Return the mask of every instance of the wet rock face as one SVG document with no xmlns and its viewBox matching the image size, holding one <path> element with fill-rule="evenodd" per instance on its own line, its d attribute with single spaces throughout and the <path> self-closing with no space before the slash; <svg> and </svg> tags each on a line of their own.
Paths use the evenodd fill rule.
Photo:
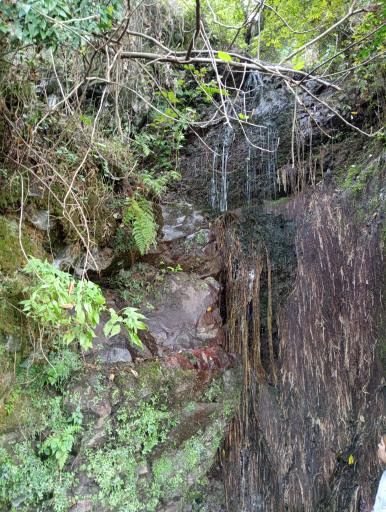
<svg viewBox="0 0 386 512">
<path fill-rule="evenodd" d="M 249 204 L 259 205 L 264 200 L 276 197 L 284 187 L 280 180 L 287 179 L 288 189 L 297 191 L 307 183 L 315 183 L 314 170 L 305 163 L 301 169 L 294 169 L 300 162 L 293 163 L 291 154 L 292 138 L 292 125 L 294 110 L 294 96 L 279 78 L 262 76 L 257 73 L 248 73 L 237 101 L 239 110 L 247 112 L 249 124 L 244 124 L 242 129 L 238 123 L 233 122 L 231 127 L 225 122 L 209 123 L 207 128 L 200 134 L 201 140 L 194 135 L 191 136 L 181 155 L 181 164 L 186 196 L 196 204 L 205 209 L 211 208 L 221 212 L 243 207 Z M 323 85 L 313 82 L 307 82 L 308 92 L 300 91 L 296 111 L 297 137 L 300 151 L 306 151 L 327 139 L 326 135 L 336 134 L 342 127 L 342 122 L 337 115 L 317 100 L 331 102 Z M 211 111 L 207 115 L 208 122 L 215 113 Z M 339 104 L 333 107 L 338 113 L 340 108 Z"/>
<path fill-rule="evenodd" d="M 208 219 L 203 214 L 188 203 L 182 202 L 168 205 L 162 205 L 162 231 L 155 250 L 150 250 L 144 260 L 157 265 L 162 261 L 167 265 L 173 266 L 180 265 L 184 271 L 193 271 L 201 276 L 217 276 L 221 270 L 214 233 L 210 228 Z"/>
<path fill-rule="evenodd" d="M 189 203 L 179 203 L 172 205 L 162 205 L 162 215 L 163 221 L 161 242 L 168 242 L 189 236 L 206 226 L 207 223 L 205 218 L 200 211 L 196 211 Z"/>
<path fill-rule="evenodd" d="M 244 433 L 248 441 L 240 446 L 229 459 L 229 478 L 234 478 L 234 500 L 230 507 L 231 512 L 238 512 L 240 502 L 245 503 L 245 511 L 357 512 L 360 508 L 370 510 L 374 497 L 374 484 L 380 476 L 375 453 L 377 438 L 384 429 L 385 396 L 383 392 L 384 376 L 378 351 L 382 340 L 379 328 L 382 317 L 382 292 L 384 284 L 384 267 L 379 241 L 379 222 L 376 215 L 367 224 L 357 218 L 356 213 L 343 195 L 335 192 L 330 186 L 319 186 L 312 194 L 295 197 L 280 209 L 288 218 L 297 220 L 296 245 L 297 264 L 296 279 L 291 293 L 278 312 L 280 341 L 279 352 L 275 360 L 277 379 L 276 385 L 269 368 L 256 387 L 247 400 L 249 422 Z M 257 497 L 264 504 L 263 508 L 256 508 Z M 240 491 L 239 481 L 246 482 Z"/>
<path fill-rule="evenodd" d="M 184 349 L 192 349 L 212 344 L 219 344 L 222 339 L 222 323 L 218 307 L 220 284 L 211 277 L 201 280 L 196 275 L 180 272 L 167 275 L 160 295 L 147 299 L 153 306 L 154 310 L 144 310 L 148 331 L 141 333 L 142 340 L 153 353 L 160 355 Z"/>
</svg>

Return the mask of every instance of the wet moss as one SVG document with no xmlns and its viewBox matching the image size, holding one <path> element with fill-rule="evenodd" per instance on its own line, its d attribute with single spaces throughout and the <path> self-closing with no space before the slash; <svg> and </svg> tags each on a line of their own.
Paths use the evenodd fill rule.
<svg viewBox="0 0 386 512">
<path fill-rule="evenodd" d="M 38 257 L 44 257 L 44 251 L 42 247 L 42 235 L 34 229 L 24 227 L 20 238 L 19 235 L 19 227 L 17 221 L 0 215 L 0 272 L 9 275 L 20 269 L 26 262 L 26 256 L 32 255 Z"/>
</svg>

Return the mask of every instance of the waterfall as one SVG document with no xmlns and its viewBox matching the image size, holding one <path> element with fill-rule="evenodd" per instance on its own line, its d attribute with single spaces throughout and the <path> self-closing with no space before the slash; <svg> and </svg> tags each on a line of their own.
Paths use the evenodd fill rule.
<svg viewBox="0 0 386 512">
<path fill-rule="evenodd" d="M 220 142 L 221 148 L 217 148 L 217 152 L 215 152 L 213 156 L 212 167 L 211 192 L 211 204 L 213 209 L 219 209 L 222 213 L 228 210 L 228 162 L 230 150 L 235 137 L 235 132 L 233 127 L 227 124 L 224 129 L 224 133 L 222 142 Z M 218 169 L 218 156 L 221 156 L 220 169 Z M 219 181 L 216 174 L 220 174 L 220 179 Z"/>
<path fill-rule="evenodd" d="M 236 121 L 231 125 L 224 123 L 223 129 L 218 132 L 216 146 L 212 156 L 210 194 L 210 202 L 212 209 L 222 212 L 227 211 L 230 203 L 234 204 L 236 199 L 238 205 L 253 205 L 263 198 L 271 199 L 276 193 L 276 150 L 278 142 L 278 134 L 273 122 L 269 117 L 273 111 L 273 101 L 268 88 L 259 72 L 254 72 L 249 74 L 239 98 L 234 106 L 239 110 L 250 123 L 244 123 L 242 129 Z M 233 154 L 232 147 L 237 147 L 237 155 Z"/>
</svg>

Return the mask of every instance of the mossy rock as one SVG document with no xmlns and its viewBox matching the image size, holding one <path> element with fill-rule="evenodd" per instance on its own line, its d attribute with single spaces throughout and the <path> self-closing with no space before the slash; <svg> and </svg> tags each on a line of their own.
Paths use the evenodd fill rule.
<svg viewBox="0 0 386 512">
<path fill-rule="evenodd" d="M 19 234 L 19 227 L 16 220 L 1 216 L 0 219 L 0 270 L 3 274 L 10 275 L 24 266 L 26 262 L 26 258 L 20 245 Z M 42 247 L 43 239 L 43 235 L 32 228 L 23 228 L 21 237 L 21 241 L 26 255 L 43 258 L 45 253 Z"/>
<path fill-rule="evenodd" d="M 24 277 L 22 273 L 18 271 L 26 264 L 26 258 L 20 245 L 19 236 L 19 229 L 17 221 L 0 215 L 0 276 L 1 280 L 0 289 L 0 339 L 9 335 L 21 337 L 21 316 L 18 308 L 19 302 L 22 298 L 22 291 L 25 286 Z M 31 228 L 23 228 L 21 240 L 26 256 L 32 255 L 36 257 L 45 258 L 45 253 L 42 247 L 42 241 L 43 235 Z"/>
</svg>

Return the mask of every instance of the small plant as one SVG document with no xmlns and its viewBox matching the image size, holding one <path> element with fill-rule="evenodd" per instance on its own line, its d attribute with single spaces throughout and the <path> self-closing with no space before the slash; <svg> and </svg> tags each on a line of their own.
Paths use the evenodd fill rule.
<svg viewBox="0 0 386 512">
<path fill-rule="evenodd" d="M 117 428 L 118 440 L 122 445 L 130 444 L 133 453 L 140 452 L 144 456 L 150 454 L 155 447 L 165 442 L 169 431 L 176 424 L 176 420 L 172 418 L 165 403 L 159 403 L 156 396 L 149 402 L 140 402 L 134 411 L 128 416 L 127 412 L 124 408 L 117 413 L 118 426 Z"/>
<path fill-rule="evenodd" d="M 76 435 L 78 433 L 82 430 L 82 426 L 83 416 L 79 408 L 73 412 L 66 425 L 60 430 L 49 436 L 41 445 L 39 452 L 48 456 L 54 456 L 60 470 L 62 470 L 66 462 L 74 444 Z"/>
<path fill-rule="evenodd" d="M 43 385 L 49 384 L 51 386 L 59 389 L 70 377 L 73 372 L 80 369 L 83 366 L 79 355 L 75 352 L 67 348 L 60 347 L 57 352 L 49 355 L 48 358 L 49 364 L 45 365 L 43 369 L 39 368 L 40 380 Z"/>
<path fill-rule="evenodd" d="M 128 333 L 133 344 L 141 347 L 142 345 L 141 341 L 138 336 L 138 330 L 146 330 L 147 326 L 143 323 L 144 315 L 138 312 L 136 308 L 128 307 L 121 310 L 121 315 L 119 315 L 111 307 L 109 310 L 111 316 L 109 321 L 104 325 L 104 334 L 109 337 L 115 336 L 120 333 L 121 327 L 122 325 L 126 327 Z"/>
<path fill-rule="evenodd" d="M 165 262 L 161 261 L 160 264 L 160 271 L 163 273 L 167 272 L 176 273 L 184 271 L 180 264 L 178 264 L 175 266 L 166 266 L 165 268 Z"/>
<path fill-rule="evenodd" d="M 204 394 L 205 399 L 209 402 L 216 402 L 222 394 L 223 392 L 223 381 L 220 379 L 215 379 L 210 385 Z"/>
<path fill-rule="evenodd" d="M 133 197 L 129 198 L 123 213 L 123 220 L 125 225 L 129 225 L 132 230 L 132 235 L 136 245 L 141 255 L 144 255 L 151 245 L 155 244 L 157 233 L 157 225 L 155 219 L 151 202 L 136 193 Z"/>
<path fill-rule="evenodd" d="M 23 291 L 29 297 L 21 302 L 25 314 L 43 327 L 48 335 L 54 336 L 61 335 L 66 345 L 78 340 L 82 349 L 86 350 L 92 346 L 92 341 L 95 336 L 95 329 L 99 323 L 101 314 L 107 310 L 104 297 L 99 286 L 87 280 L 76 281 L 70 274 L 59 270 L 47 261 L 31 258 L 23 271 L 32 276 L 33 283 Z M 138 330 L 145 330 L 146 326 L 143 322 L 144 316 L 131 307 L 123 309 L 121 317 L 113 309 L 109 309 L 111 317 L 105 327 L 105 335 L 113 336 L 119 333 L 121 325 L 125 326 L 133 343 L 137 345 L 141 345 L 138 335 Z"/>
</svg>

